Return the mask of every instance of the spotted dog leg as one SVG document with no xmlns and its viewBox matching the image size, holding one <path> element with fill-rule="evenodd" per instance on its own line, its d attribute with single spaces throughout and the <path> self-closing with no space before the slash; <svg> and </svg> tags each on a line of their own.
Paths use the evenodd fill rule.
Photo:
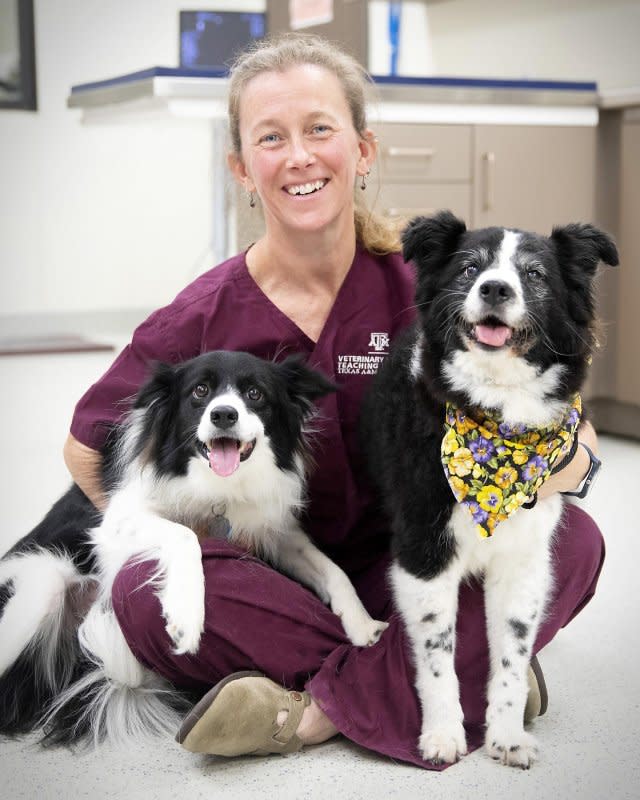
<svg viewBox="0 0 640 800">
<path fill-rule="evenodd" d="M 490 567 L 485 576 L 485 598 L 491 659 L 491 676 L 488 688 L 487 730 L 485 744 L 491 757 L 504 764 L 528 769 L 538 755 L 536 739 L 524 730 L 523 718 L 527 697 L 527 671 L 550 583 L 545 552 L 508 566 L 500 565 L 499 574 L 492 574 Z"/>
<path fill-rule="evenodd" d="M 461 572 L 459 562 L 455 559 L 447 566 L 446 570 L 431 580 L 423 580 L 412 575 L 397 564 L 392 567 L 391 574 L 397 606 L 401 612 L 412 644 L 416 671 L 416 687 L 423 714 L 419 749 L 424 759 L 437 763 L 452 763 L 467 752 L 462 711 L 459 698 L 459 687 L 454 665 L 455 634 L 458 594 Z"/>
</svg>

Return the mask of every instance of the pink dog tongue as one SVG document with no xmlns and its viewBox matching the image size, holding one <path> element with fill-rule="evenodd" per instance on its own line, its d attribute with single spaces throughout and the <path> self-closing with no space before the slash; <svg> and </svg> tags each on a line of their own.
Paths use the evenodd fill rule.
<svg viewBox="0 0 640 800">
<path fill-rule="evenodd" d="M 506 326 L 499 326 L 495 327 L 483 325 L 477 325 L 475 328 L 475 334 L 478 341 L 486 345 L 496 347 L 503 347 L 511 334 L 511 329 Z"/>
<path fill-rule="evenodd" d="M 236 441 L 232 439 L 221 438 L 213 441 L 211 450 L 209 454 L 209 461 L 211 469 L 219 476 L 224 477 L 231 475 L 238 468 L 240 461 L 240 455 Z"/>
</svg>

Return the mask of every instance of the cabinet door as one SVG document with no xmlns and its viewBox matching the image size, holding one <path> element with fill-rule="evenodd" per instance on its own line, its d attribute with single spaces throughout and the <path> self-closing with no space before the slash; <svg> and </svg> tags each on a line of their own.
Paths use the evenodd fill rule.
<svg viewBox="0 0 640 800">
<path fill-rule="evenodd" d="M 465 220 L 469 220 L 471 212 L 470 188 L 468 184 L 441 183 L 408 184 L 386 183 L 380 185 L 379 190 L 372 186 L 372 197 L 374 202 L 370 202 L 371 209 L 386 216 L 399 217 L 408 220 L 419 215 L 429 216 L 441 209 L 448 209 Z"/>
<path fill-rule="evenodd" d="M 548 234 L 553 226 L 570 222 L 593 221 L 594 214 L 596 129 L 588 127 L 476 126 L 474 148 L 474 179 L 473 224 L 476 228 L 494 225 L 518 227 Z"/>
<path fill-rule="evenodd" d="M 471 157 L 472 127 L 467 125 L 398 124 L 386 123 L 374 127 L 379 141 L 377 165 L 383 182 L 410 183 L 439 182 L 469 183 L 471 176 Z"/>
<path fill-rule="evenodd" d="M 640 272 L 639 268 L 640 258 L 640 109 L 633 114 L 628 112 L 629 120 L 622 125 L 621 152 L 620 233 L 619 237 L 621 265 L 619 276 L 619 314 L 617 323 L 617 399 L 636 408 L 634 435 L 640 436 L 637 412 L 640 402 L 640 357 L 637 352 L 640 341 Z"/>
</svg>

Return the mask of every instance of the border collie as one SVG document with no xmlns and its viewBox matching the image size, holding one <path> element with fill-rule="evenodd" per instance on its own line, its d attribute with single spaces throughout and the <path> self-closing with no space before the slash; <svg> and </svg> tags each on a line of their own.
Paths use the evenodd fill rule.
<svg viewBox="0 0 640 800">
<path fill-rule="evenodd" d="M 104 481 L 110 498 L 102 518 L 75 484 L 56 504 L 42 522 L 0 560 L 0 734 L 19 734 L 43 725 L 48 744 L 126 739 L 130 735 L 174 733 L 181 695 L 135 660 L 119 628 L 111 604 L 111 587 L 118 572 L 130 559 L 157 561 L 153 581 L 175 654 L 196 653 L 204 625 L 204 580 L 197 531 L 222 536 L 264 558 L 277 568 L 312 588 L 341 618 L 346 632 L 355 645 L 375 643 L 387 624 L 370 619 L 347 576 L 312 544 L 297 519 L 305 498 L 306 433 L 316 400 L 336 387 L 294 355 L 280 363 L 267 362 L 246 353 L 220 351 L 204 354 L 176 367 L 159 365 L 150 381 L 139 391 L 128 419 L 105 449 Z"/>
<path fill-rule="evenodd" d="M 460 582 L 470 575 L 484 576 L 491 672 L 488 688 L 486 747 L 491 756 L 502 763 L 528 768 L 538 753 L 534 737 L 524 730 L 523 717 L 527 694 L 527 668 L 551 583 L 549 547 L 563 509 L 559 494 L 535 503 L 536 492 L 546 475 L 571 459 L 579 416 L 579 395 L 594 343 L 594 305 L 592 285 L 599 260 L 617 265 L 617 250 L 607 235 L 584 223 L 555 228 L 550 237 L 495 227 L 472 231 L 448 211 L 413 220 L 403 235 L 403 256 L 417 266 L 417 323 L 396 343 L 377 376 L 363 408 L 362 431 L 369 464 L 392 522 L 394 561 L 390 572 L 395 599 L 411 641 L 416 669 L 416 685 L 423 716 L 418 748 L 427 761 L 452 763 L 467 751 L 454 659 L 457 601 Z"/>
</svg>

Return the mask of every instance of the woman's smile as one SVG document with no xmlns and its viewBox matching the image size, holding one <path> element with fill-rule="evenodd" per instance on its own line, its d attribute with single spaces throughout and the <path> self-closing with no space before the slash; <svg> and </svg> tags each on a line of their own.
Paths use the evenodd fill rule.
<svg viewBox="0 0 640 800">
<path fill-rule="evenodd" d="M 323 189 L 328 182 L 328 179 L 321 179 L 319 180 L 311 181 L 301 184 L 285 186 L 285 190 L 289 195 L 296 196 L 307 196 L 311 194 L 314 194 Z"/>
</svg>

